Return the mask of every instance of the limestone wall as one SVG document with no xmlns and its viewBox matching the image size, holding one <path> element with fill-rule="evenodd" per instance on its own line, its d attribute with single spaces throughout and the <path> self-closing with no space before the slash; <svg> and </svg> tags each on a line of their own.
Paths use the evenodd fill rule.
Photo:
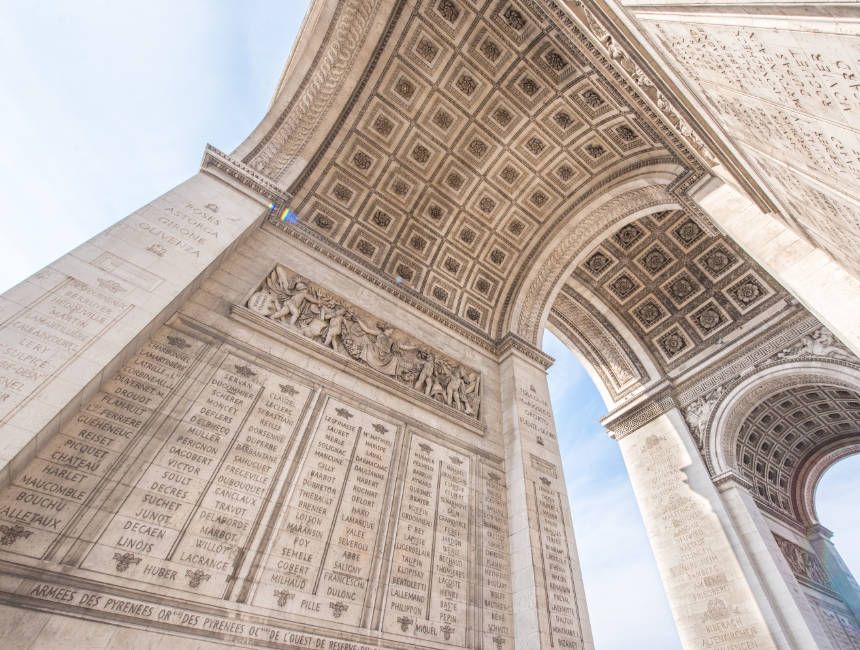
<svg viewBox="0 0 860 650">
<path fill-rule="evenodd" d="M 513 647 L 504 452 L 499 429 L 498 369 L 494 357 L 448 334 L 355 278 L 321 263 L 274 231 L 257 227 L 208 276 L 193 295 L 166 323 L 145 339 L 115 371 L 103 373 L 97 390 L 44 441 L 27 463 L 16 464 L 0 497 L 0 601 L 105 622 L 240 644 L 273 647 L 334 647 L 335 639 L 350 641 L 355 647 L 451 647 Z M 480 376 L 483 401 L 470 415 L 450 405 L 443 392 L 431 395 L 301 334 L 287 322 L 280 329 L 261 325 L 248 315 L 247 300 L 278 263 L 299 270 L 309 283 L 348 298 L 367 322 L 372 315 L 392 324 L 408 338 Z M 32 616 L 24 626 L 18 609 L 3 609 L 7 640 L 48 639 L 54 626 L 99 648 L 118 642 L 102 627 Z"/>
<path fill-rule="evenodd" d="M 780 207 L 784 224 L 831 255 L 857 276 L 860 268 L 860 219 L 858 115 L 860 104 L 858 89 L 860 38 L 857 9 L 845 3 L 710 2 L 690 3 L 674 0 L 620 0 L 625 9 L 648 40 L 657 56 L 667 63 L 681 87 L 687 89 L 703 109 L 702 118 L 723 132 Z"/>
</svg>

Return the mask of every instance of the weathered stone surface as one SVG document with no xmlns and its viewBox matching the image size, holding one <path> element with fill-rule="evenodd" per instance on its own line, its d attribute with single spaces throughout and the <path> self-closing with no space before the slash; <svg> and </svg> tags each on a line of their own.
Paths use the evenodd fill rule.
<svg viewBox="0 0 860 650">
<path fill-rule="evenodd" d="M 316 0 L 268 115 L 233 157 L 207 146 L 200 173 L 0 297 L 0 635 L 10 647 L 260 647 L 368 650 L 375 648 L 594 648 L 545 370 L 552 361 L 537 347 L 547 323 L 582 357 L 611 410 L 604 422 L 620 442 L 683 642 L 687 648 L 845 647 L 860 642 L 860 590 L 817 520 L 811 496 L 818 478 L 833 462 L 860 448 L 860 330 L 858 314 L 854 84 L 856 25 L 841 8 L 812 25 L 790 9 L 717 12 L 629 1 L 626 9 L 688 81 L 689 88 L 636 43 L 610 11 L 593 12 L 585 3 Z"/>
</svg>

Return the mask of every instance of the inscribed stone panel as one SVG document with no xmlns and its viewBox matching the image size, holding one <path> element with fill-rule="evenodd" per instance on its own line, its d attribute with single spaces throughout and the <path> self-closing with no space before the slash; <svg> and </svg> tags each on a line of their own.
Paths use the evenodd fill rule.
<svg viewBox="0 0 860 650">
<path fill-rule="evenodd" d="M 152 627 L 168 625 L 183 632 L 244 645 L 332 648 L 336 640 L 349 639 L 355 648 L 376 647 L 380 638 L 411 647 L 475 647 L 483 638 L 483 646 L 512 647 L 512 632 L 505 473 L 500 460 L 464 445 L 475 431 L 453 427 L 447 432 L 417 428 L 415 411 L 407 417 L 308 371 L 261 353 L 254 357 L 219 338 L 193 334 L 184 323 L 163 328 L 74 416 L 0 494 L 0 574 L 19 576 L 0 600 L 112 622 Z"/>
<path fill-rule="evenodd" d="M 332 619 L 355 626 L 360 625 L 371 595 L 369 584 L 378 563 L 379 544 L 383 530 L 391 465 L 398 431 L 396 424 L 329 397 L 309 439 L 275 530 L 274 539 L 260 575 L 260 585 L 253 599 L 255 604 L 325 621 Z"/>
<path fill-rule="evenodd" d="M 393 558 L 389 576 L 383 628 L 386 632 L 414 639 L 441 642 L 462 647 L 466 641 L 471 585 L 471 560 L 469 550 L 473 538 L 470 523 L 472 503 L 471 472 L 472 458 L 446 446 L 434 443 L 413 433 L 410 440 L 406 472 L 401 495 Z"/>
<path fill-rule="evenodd" d="M 74 359 L 132 307 L 129 303 L 116 297 L 109 283 L 97 288 L 47 268 L 33 279 L 42 284 L 45 290 L 41 297 L 15 313 L 0 325 L 0 423 L 6 421 L 16 408 L 54 375 Z"/>
<path fill-rule="evenodd" d="M 643 27 L 663 51 L 728 134 L 756 166 L 787 212 L 820 247 L 845 260 L 856 272 L 860 267 L 857 251 L 860 247 L 860 161 L 860 131 L 857 126 L 860 109 L 860 85 L 857 81 L 860 38 L 855 25 L 847 21 L 820 20 L 813 23 L 795 16 L 686 13 L 656 13 L 649 10 L 636 13 Z"/>
</svg>

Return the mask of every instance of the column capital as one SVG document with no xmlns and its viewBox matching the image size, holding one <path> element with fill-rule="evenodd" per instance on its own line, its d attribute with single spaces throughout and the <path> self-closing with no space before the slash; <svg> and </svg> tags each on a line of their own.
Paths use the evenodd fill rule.
<svg viewBox="0 0 860 650">
<path fill-rule="evenodd" d="M 753 485 L 751 481 L 742 476 L 734 470 L 729 469 L 712 477 L 712 482 L 719 491 L 722 492 L 732 487 L 737 487 L 749 491 L 753 490 Z"/>
<path fill-rule="evenodd" d="M 608 414 L 601 419 L 601 423 L 607 430 L 612 439 L 619 440 L 634 432 L 649 422 L 678 406 L 678 405 L 667 381 L 661 386 L 656 387 L 636 400 Z"/>
<path fill-rule="evenodd" d="M 536 363 L 545 371 L 554 364 L 555 359 L 537 347 L 513 332 L 509 332 L 495 341 L 495 350 L 500 362 L 513 351 L 518 352 L 530 360 Z"/>
</svg>

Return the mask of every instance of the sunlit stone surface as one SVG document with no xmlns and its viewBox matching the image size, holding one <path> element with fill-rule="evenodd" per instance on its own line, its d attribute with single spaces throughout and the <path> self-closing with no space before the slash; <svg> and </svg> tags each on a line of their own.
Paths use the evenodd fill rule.
<svg viewBox="0 0 860 650">
<path fill-rule="evenodd" d="M 539 350 L 547 326 L 582 358 L 607 403 L 606 428 L 620 443 L 684 647 L 701 649 L 860 648 L 860 591 L 814 511 L 814 486 L 828 466 L 860 448 L 860 345 L 856 131 L 856 15 L 850 8 L 755 5 L 740 11 L 626 1 L 622 7 L 548 0 L 315 1 L 269 112 L 245 142 L 229 155 L 207 147 L 199 173 L 0 297 L 0 634 L 4 647 L 154 647 L 582 649 L 594 648 L 546 376 L 551 359 Z"/>
</svg>

